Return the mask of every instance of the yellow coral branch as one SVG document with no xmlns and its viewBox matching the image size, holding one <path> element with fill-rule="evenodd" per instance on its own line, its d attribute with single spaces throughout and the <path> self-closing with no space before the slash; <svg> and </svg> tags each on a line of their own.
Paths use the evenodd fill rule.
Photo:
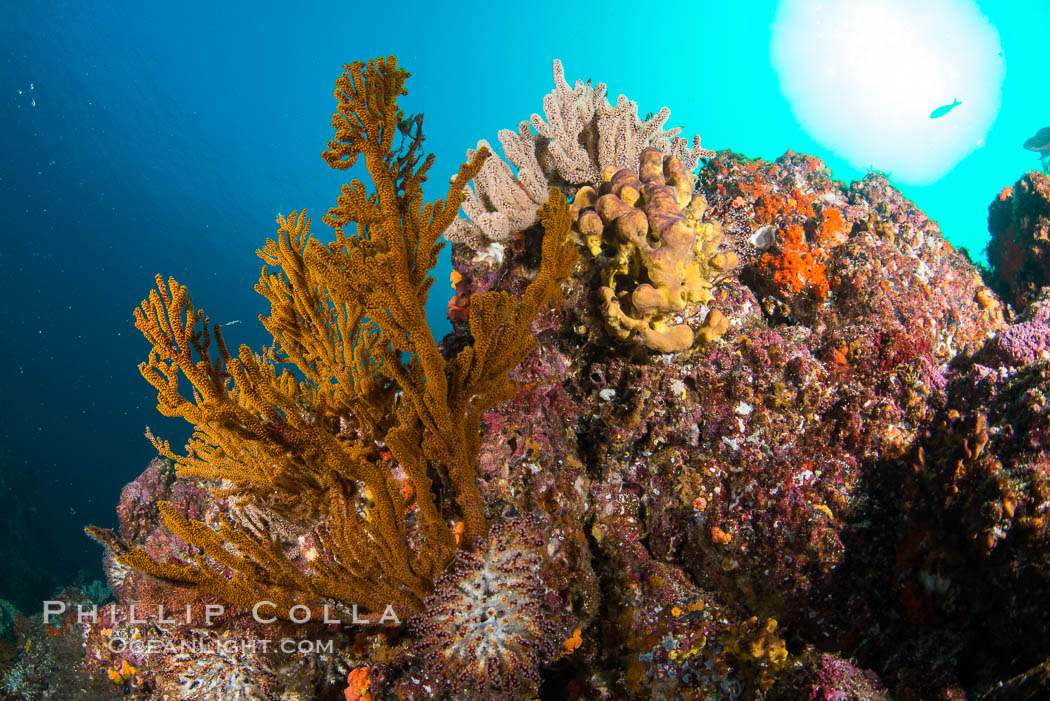
<svg viewBox="0 0 1050 701">
<path fill-rule="evenodd" d="M 166 527 L 201 552 L 191 562 L 160 563 L 101 528 L 88 530 L 122 562 L 158 577 L 190 584 L 243 607 L 262 597 L 275 602 L 281 616 L 297 605 L 316 606 L 326 599 L 378 609 L 392 603 L 413 614 L 459 546 L 470 547 L 486 533 L 485 507 L 475 476 L 482 413 L 515 394 L 508 374 L 533 348 L 530 323 L 555 298 L 575 262 L 575 247 L 567 238 L 570 222 L 565 201 L 554 189 L 541 214 L 546 231 L 540 270 L 517 304 L 503 291 L 474 295 L 470 321 L 474 344 L 450 360 L 444 358 L 426 321 L 425 305 L 444 232 L 462 204 L 464 188 L 490 154 L 484 149 L 460 167 L 444 201 L 424 202 L 422 186 L 434 157 L 422 155 L 422 115 L 406 119 L 396 104 L 408 75 L 391 58 L 350 64 L 337 82 L 336 136 L 322 156 L 334 168 L 347 169 L 362 155 L 375 192 L 356 180 L 347 184 L 324 220 L 335 228 L 335 241 L 325 245 L 313 238 L 305 211 L 277 218 L 278 232 L 257 252 L 265 264 L 255 289 L 270 302 L 270 315 L 259 318 L 275 342 L 259 354 L 242 345 L 235 356 L 178 282 L 157 277 L 157 286 L 135 311 L 136 325 L 153 347 L 140 371 L 157 391 L 159 412 L 189 420 L 196 427 L 183 456 L 147 432 L 159 454 L 175 461 L 180 476 L 219 480 L 212 494 L 230 500 L 230 512 L 213 526 L 186 518 L 167 503 L 159 505 Z M 438 498 L 434 475 L 453 491 L 454 504 Z M 466 526 L 459 542 L 450 523 L 458 516 Z M 188 396 L 179 389 L 180 376 L 190 383 Z M 248 513 L 268 514 L 259 525 Z M 276 533 L 273 523 L 293 524 Z"/>
</svg>

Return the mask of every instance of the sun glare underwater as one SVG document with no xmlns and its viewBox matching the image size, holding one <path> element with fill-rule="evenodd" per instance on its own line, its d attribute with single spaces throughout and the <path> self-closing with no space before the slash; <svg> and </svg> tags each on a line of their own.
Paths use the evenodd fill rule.
<svg viewBox="0 0 1050 701">
<path fill-rule="evenodd" d="M 784 0 L 778 7 L 772 30 L 771 58 L 784 95 L 803 129 L 821 144 L 858 167 L 892 172 L 895 181 L 905 184 L 926 184 L 943 176 L 972 151 L 984 145 L 986 135 L 998 114 L 1006 63 L 996 30 L 974 3 L 963 0 L 830 0 L 823 2 Z M 928 118 L 934 107 L 958 100 L 964 107 L 937 119 Z"/>
</svg>

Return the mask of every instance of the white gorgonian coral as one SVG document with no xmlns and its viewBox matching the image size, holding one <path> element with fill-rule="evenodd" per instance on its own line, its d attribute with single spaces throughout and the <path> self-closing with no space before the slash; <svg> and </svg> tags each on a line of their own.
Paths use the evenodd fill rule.
<svg viewBox="0 0 1050 701">
<path fill-rule="evenodd" d="M 465 189 L 466 199 L 461 207 L 467 218 L 454 221 L 445 234 L 447 240 L 466 243 L 478 251 L 492 242 L 505 241 L 536 223 L 538 209 L 547 199 L 550 186 L 600 185 L 604 170 L 637 170 L 641 151 L 652 146 L 665 155 L 678 157 L 691 172 L 701 159 L 712 157 L 715 153 L 701 148 L 699 135 L 690 141 L 680 136 L 681 128 L 663 129 L 671 111 L 665 107 L 643 120 L 638 117 L 638 105 L 621 94 L 614 106 L 607 101 L 607 87 L 603 82 L 593 86 L 578 80 L 571 88 L 565 80 L 561 61 L 554 60 L 555 89 L 543 98 L 544 116 L 537 114 L 519 124 L 517 131 L 501 130 L 498 137 L 508 163 L 494 154 Z M 485 141 L 480 141 L 476 149 L 492 147 Z M 468 161 L 476 150 L 468 150 Z"/>
</svg>

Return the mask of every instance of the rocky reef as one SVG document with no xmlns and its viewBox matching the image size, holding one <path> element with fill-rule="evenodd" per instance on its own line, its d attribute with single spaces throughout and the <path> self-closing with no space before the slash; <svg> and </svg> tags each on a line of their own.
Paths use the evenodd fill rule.
<svg viewBox="0 0 1050 701">
<path fill-rule="evenodd" d="M 932 615 L 936 592 L 969 586 L 958 573 L 930 572 L 913 530 L 939 506 L 930 501 L 929 474 L 915 467 L 917 455 L 933 452 L 931 428 L 944 413 L 974 357 L 1009 329 L 1002 304 L 965 255 L 948 245 L 935 225 L 876 172 L 848 187 L 834 181 L 818 159 L 790 153 L 771 163 L 723 152 L 701 168 L 696 195 L 706 200 L 703 218 L 718 222 L 739 267 L 713 283 L 710 303 L 726 318 L 724 334 L 672 355 L 641 347 L 610 333 L 603 312 L 603 276 L 617 238 L 602 236 L 606 251 L 582 258 L 560 311 L 535 323 L 541 349 L 516 372 L 522 388 L 516 398 L 491 415 L 479 469 L 488 498 L 529 513 L 546 512 L 564 552 L 552 555 L 567 570 L 560 593 L 592 618 L 564 674 L 581 698 L 965 698 L 1005 675 L 994 663 L 982 671 L 960 663 L 963 651 L 943 648 L 948 620 Z M 501 267 L 465 247 L 455 251 L 458 274 L 477 288 L 521 286 L 504 265 L 527 271 L 530 233 L 526 232 Z M 944 672 L 938 680 L 925 676 L 931 667 Z"/>
<path fill-rule="evenodd" d="M 420 120 L 406 120 L 397 107 L 353 123 L 353 95 L 396 99 L 402 88 L 368 92 L 397 66 L 389 61 L 348 67 L 330 164 L 365 156 L 377 195 L 354 180 L 329 216 L 337 241 L 321 248 L 299 222 L 281 221 L 281 237 L 261 254 L 284 272 L 260 281 L 276 312 L 264 320 L 285 354 L 220 351 L 207 363 L 208 335 L 189 333 L 201 318 L 175 283 L 160 285 L 139 324 L 155 348 L 142 373 L 157 387 L 162 408 L 194 421 L 198 431 L 187 457 L 154 438 L 162 455 L 120 495 L 118 532 L 91 531 L 108 548 L 105 563 L 115 601 L 76 616 L 84 591 L 63 591 L 49 621 L 12 615 L 0 648 L 4 698 L 70 698 L 71 684 L 99 689 L 97 699 L 749 699 L 826 701 L 1042 698 L 1050 664 L 1050 291 L 1041 253 L 1050 201 L 1046 176 L 1032 173 L 992 203 L 989 279 L 879 172 L 846 186 L 813 157 L 789 152 L 772 162 L 704 149 L 663 128 L 668 110 L 642 121 L 627 97 L 610 106 L 603 85 L 566 84 L 560 64 L 543 112 L 499 136 L 513 168 L 478 144 L 449 193 L 468 216 L 438 221 L 453 237 L 452 333 L 432 346 L 413 305 L 428 294 L 436 204 L 421 204 Z M 184 405 L 167 389 L 180 371 L 199 389 Z M 395 275 L 394 295 L 366 298 L 364 284 Z M 407 152 L 391 149 L 391 128 L 416 136 Z M 295 361 L 299 375 L 280 376 L 274 367 Z M 407 615 L 389 618 L 385 596 Z"/>
<path fill-rule="evenodd" d="M 991 238 L 988 247 L 988 257 L 992 267 L 992 284 L 1002 298 L 1020 312 L 1035 299 L 1050 277 L 1050 179 L 1045 174 L 1033 171 L 1020 178 L 1015 185 L 1004 188 L 990 206 L 988 222 Z"/>
</svg>

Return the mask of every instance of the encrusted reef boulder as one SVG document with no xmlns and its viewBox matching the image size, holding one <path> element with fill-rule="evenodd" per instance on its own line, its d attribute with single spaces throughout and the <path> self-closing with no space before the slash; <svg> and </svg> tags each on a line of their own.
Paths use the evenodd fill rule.
<svg viewBox="0 0 1050 701">
<path fill-rule="evenodd" d="M 990 205 L 988 222 L 991 238 L 988 247 L 988 257 L 992 267 L 992 284 L 1000 295 L 1019 312 L 1035 299 L 1040 289 L 1050 283 L 1050 175 L 1032 171 L 1020 178 L 1014 186 L 1005 188 Z"/>
<path fill-rule="evenodd" d="M 1050 363 L 1050 303 L 1044 295 L 1030 305 L 1024 319 L 999 331 L 968 365 L 952 376 L 945 402 L 922 433 L 893 486 L 888 480 L 878 498 L 886 508 L 887 521 L 898 523 L 899 533 L 895 554 L 898 570 L 892 585 L 900 592 L 907 621 L 928 630 L 927 642 L 936 640 L 943 654 L 970 654 L 973 662 L 958 674 L 963 683 L 989 682 L 1046 666 L 1050 634 L 1050 576 L 1050 526 L 1047 515 L 1050 504 Z M 994 698 L 1026 698 L 1003 695 Z"/>
<path fill-rule="evenodd" d="M 689 248 L 653 225 L 645 179 L 628 170 L 607 173 L 601 186 L 575 190 L 574 231 L 589 252 L 566 288 L 565 303 L 532 325 L 540 347 L 517 371 L 518 397 L 488 415 L 480 468 L 486 500 L 526 513 L 543 512 L 551 521 L 549 551 L 560 572 L 549 581 L 583 622 L 580 649 L 554 664 L 548 673 L 584 698 L 799 698 L 932 698 L 978 688 L 1017 671 L 997 657 L 978 677 L 959 667 L 955 638 L 979 645 L 952 626 L 920 631 L 926 589 L 943 586 L 935 570 L 926 575 L 910 539 L 915 525 L 891 516 L 916 500 L 915 451 L 950 400 L 952 384 L 998 332 L 1009 336 L 1002 304 L 966 256 L 945 241 L 936 225 L 877 173 L 847 187 L 834 181 L 819 159 L 790 153 L 772 163 L 724 152 L 701 169 L 696 190 L 689 192 L 661 154 L 647 155 L 675 207 L 660 223 L 688 221 L 698 233 Z M 508 241 L 500 265 L 458 245 L 453 256 L 458 286 L 518 292 L 527 282 L 539 234 L 531 229 Z M 655 334 L 698 333 L 703 315 L 690 311 L 688 265 L 659 268 L 655 261 L 689 250 L 704 279 L 695 309 L 716 309 L 724 317 L 719 334 L 676 350 L 646 343 Z M 680 320 L 661 310 L 646 318 L 648 299 L 678 302 Z M 665 315 L 643 333 L 635 324 Z M 719 254 L 737 265 L 711 265 Z M 449 348 L 466 328 L 458 321 Z"/>
<path fill-rule="evenodd" d="M 865 355 L 886 353 L 877 340 L 878 334 L 896 334 L 929 351 L 939 364 L 973 352 L 983 344 L 987 335 L 1003 325 L 1003 305 L 985 284 L 967 256 L 946 242 L 936 224 L 897 191 L 881 173 L 872 173 L 847 187 L 832 180 L 822 160 L 789 152 L 773 163 L 744 159 L 731 154 L 712 160 L 700 175 L 702 188 L 712 206 L 712 218 L 721 221 L 727 237 L 746 263 L 739 276 L 755 292 L 768 319 L 800 323 L 821 333 L 843 352 L 858 352 L 852 344 L 868 346 Z"/>
</svg>

